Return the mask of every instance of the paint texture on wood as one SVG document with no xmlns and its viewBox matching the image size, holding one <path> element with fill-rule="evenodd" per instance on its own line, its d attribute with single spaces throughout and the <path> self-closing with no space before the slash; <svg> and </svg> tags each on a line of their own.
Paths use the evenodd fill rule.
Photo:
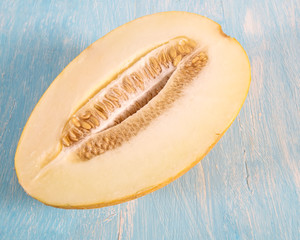
<svg viewBox="0 0 300 240">
<path fill-rule="evenodd" d="M 300 2 L 296 0 L 282 1 L 193 0 L 185 1 L 181 0 L 149 1 L 144 0 L 80 1 L 43 1 L 1 0 L 0 5 L 0 150 L 0 239 L 184 239 L 300 239 L 300 206 L 299 201 L 300 185 L 299 163 L 300 155 Z M 71 60 L 90 44 L 116 27 L 143 15 L 169 10 L 176 10 L 194 12 L 208 17 L 221 24 L 225 33 L 236 38 L 244 47 L 249 56 L 252 68 L 252 81 L 250 91 L 242 110 L 229 130 L 215 147 L 199 164 L 186 174 L 164 188 L 139 199 L 115 206 L 92 210 L 62 210 L 46 206 L 26 195 L 18 183 L 14 168 L 14 153 L 23 128 L 36 103 L 53 80 Z"/>
</svg>

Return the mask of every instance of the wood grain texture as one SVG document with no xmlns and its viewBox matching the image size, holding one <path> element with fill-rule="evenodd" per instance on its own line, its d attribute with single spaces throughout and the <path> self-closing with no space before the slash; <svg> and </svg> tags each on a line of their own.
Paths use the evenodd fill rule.
<svg viewBox="0 0 300 240">
<path fill-rule="evenodd" d="M 299 166 L 300 154 L 300 58 L 300 2 L 296 0 L 285 1 L 277 0 L 256 1 L 212 0 L 174 0 L 154 1 L 140 0 L 60 1 L 43 1 L 1 0 L 0 7 L 0 145 L 0 239 L 196 239 L 300 239 L 300 206 L 299 202 L 300 184 Z M 14 169 L 14 155 L 21 132 L 30 114 L 38 100 L 53 80 L 69 62 L 91 43 L 118 26 L 143 15 L 170 10 L 176 10 L 194 12 L 208 17 L 221 24 L 225 33 L 236 38 L 244 47 L 250 58 L 252 69 L 252 81 L 249 95 L 237 119 L 221 140 L 203 161 L 182 177 L 164 188 L 139 199 L 115 206 L 92 210 L 62 210 L 46 206 L 26 195 L 18 183 Z"/>
</svg>

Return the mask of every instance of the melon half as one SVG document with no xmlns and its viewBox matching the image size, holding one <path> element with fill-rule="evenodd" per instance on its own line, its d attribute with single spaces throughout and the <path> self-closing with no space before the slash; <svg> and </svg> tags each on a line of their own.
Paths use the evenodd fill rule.
<svg viewBox="0 0 300 240">
<path fill-rule="evenodd" d="M 237 41 L 222 32 L 220 25 L 200 15 L 184 12 L 163 12 L 139 18 L 114 30 L 91 45 L 72 61 L 53 82 L 35 107 L 21 135 L 15 157 L 15 166 L 19 182 L 26 192 L 34 198 L 48 205 L 63 208 L 94 208 L 116 204 L 142 196 L 164 186 L 182 175 L 198 163 L 216 143 L 234 120 L 240 110 L 247 95 L 250 83 L 250 65 L 246 53 Z"/>
</svg>

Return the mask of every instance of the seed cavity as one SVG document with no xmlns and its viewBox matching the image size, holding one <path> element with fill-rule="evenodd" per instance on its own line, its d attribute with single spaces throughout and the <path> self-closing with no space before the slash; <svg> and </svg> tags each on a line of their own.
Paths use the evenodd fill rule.
<svg viewBox="0 0 300 240">
<path fill-rule="evenodd" d="M 203 51 L 198 51 L 195 42 L 185 37 L 179 37 L 164 44 L 149 52 L 130 67 L 120 74 L 94 96 L 68 120 L 62 132 L 61 143 L 66 148 L 74 148 L 78 155 L 83 160 L 87 160 L 120 146 L 134 136 L 142 129 L 146 127 L 150 122 L 173 104 L 174 101 L 179 98 L 185 85 L 192 81 L 206 64 L 208 60 L 207 54 Z M 165 87 L 170 78 L 169 86 Z M 160 97 L 154 97 L 161 92 Z"/>
</svg>

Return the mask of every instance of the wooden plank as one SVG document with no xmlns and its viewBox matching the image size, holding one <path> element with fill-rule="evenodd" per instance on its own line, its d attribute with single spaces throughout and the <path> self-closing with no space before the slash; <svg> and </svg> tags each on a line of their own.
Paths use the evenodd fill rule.
<svg viewBox="0 0 300 240">
<path fill-rule="evenodd" d="M 299 209 L 300 109 L 300 67 L 299 63 L 300 49 L 300 2 L 296 0 L 252 1 L 216 0 L 162 1 L 158 2 L 142 0 L 84 1 L 43 1 L 1 0 L 0 5 L 0 145 L 0 239 L 264 239 L 300 239 Z M 164 188 L 139 199 L 120 205 L 99 209 L 81 211 L 56 209 L 42 204 L 26 195 L 18 183 L 14 169 L 14 153 L 22 130 L 31 112 L 38 100 L 53 80 L 70 61 L 92 42 L 118 26 L 143 15 L 170 10 L 180 10 L 193 12 L 204 15 L 220 23 L 227 34 L 236 38 L 243 45 L 249 56 L 252 68 L 252 82 L 249 95 L 242 110 L 237 119 L 222 139 L 203 161 L 182 177 Z"/>
</svg>

